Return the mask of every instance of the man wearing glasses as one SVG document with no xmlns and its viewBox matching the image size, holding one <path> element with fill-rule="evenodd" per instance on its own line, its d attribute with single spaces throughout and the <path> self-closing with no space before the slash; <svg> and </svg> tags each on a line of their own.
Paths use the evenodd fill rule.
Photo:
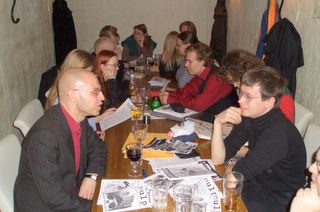
<svg viewBox="0 0 320 212">
<path fill-rule="evenodd" d="M 32 211 L 71 211 L 77 212 L 84 211 L 89 211 L 91 207 L 91 202 L 95 189 L 97 177 L 103 176 L 105 172 L 106 154 L 106 145 L 89 125 L 86 116 L 94 116 L 98 115 L 104 99 L 99 82 L 94 74 L 82 69 L 69 69 L 62 76 L 59 81 L 58 86 L 60 103 L 50 108 L 35 124 L 30 130 L 23 143 L 18 174 L 15 184 L 14 193 L 14 199 L 15 211 L 21 211 L 25 212 Z"/>
<path fill-rule="evenodd" d="M 285 81 L 278 72 L 269 67 L 258 67 L 247 71 L 242 78 L 238 93 L 240 108 L 231 107 L 217 115 L 214 121 L 214 129 L 211 143 L 212 147 L 212 159 L 215 164 L 221 164 L 233 157 L 245 142 L 249 141 L 249 150 L 246 156 L 240 159 L 233 168 L 233 171 L 241 172 L 244 176 L 244 185 L 242 195 L 243 200 L 249 211 L 286 211 L 297 189 L 303 186 L 305 182 L 304 172 L 306 161 L 306 153 L 303 140 L 299 132 L 295 127 L 283 114 L 278 108 L 278 102 L 282 95 L 283 89 L 286 85 Z M 223 140 L 222 135 L 222 126 L 227 123 L 235 124 L 233 129 L 228 137 Z"/>
</svg>

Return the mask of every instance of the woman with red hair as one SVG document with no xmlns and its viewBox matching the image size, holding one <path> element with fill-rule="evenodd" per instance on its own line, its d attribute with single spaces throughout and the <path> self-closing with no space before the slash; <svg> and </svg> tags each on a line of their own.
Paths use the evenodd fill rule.
<svg viewBox="0 0 320 212">
<path fill-rule="evenodd" d="M 119 86 L 117 78 L 116 80 L 117 73 L 119 69 L 118 65 L 118 61 L 116 53 L 107 50 L 103 50 L 96 56 L 95 65 L 95 72 L 99 80 L 102 87 L 102 91 L 104 95 L 106 98 L 104 105 L 104 109 L 106 109 L 112 107 L 116 107 L 119 101 L 121 101 L 125 100 L 128 96 L 128 95 L 123 93 L 120 89 Z"/>
</svg>

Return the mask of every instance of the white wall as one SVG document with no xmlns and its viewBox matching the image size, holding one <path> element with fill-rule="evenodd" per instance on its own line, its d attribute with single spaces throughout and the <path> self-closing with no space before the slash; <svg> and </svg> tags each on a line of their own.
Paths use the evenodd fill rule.
<svg viewBox="0 0 320 212">
<path fill-rule="evenodd" d="M 206 43 L 210 43 L 211 29 L 213 21 L 213 9 L 217 0 L 201 0 L 197 1 L 193 0 L 107 0 L 90 0 L 90 2 L 86 0 L 68 0 L 68 7 L 73 11 L 73 15 L 76 27 L 79 48 L 90 49 L 93 43 L 98 36 L 100 29 L 105 25 L 112 25 L 117 26 L 122 40 L 131 35 L 133 26 L 142 23 L 147 25 L 149 33 L 158 44 L 156 51 L 161 53 L 165 37 L 169 31 L 177 30 L 180 23 L 185 20 L 190 20 L 194 22 L 197 27 L 199 39 Z"/>
<path fill-rule="evenodd" d="M 297 81 L 296 100 L 311 110 L 316 115 L 312 122 L 315 123 L 320 124 L 320 76 L 319 72 L 320 62 L 320 19 L 313 18 L 315 3 L 317 1 L 311 0 L 302 1 L 300 0 L 291 0 L 286 2 L 285 0 L 282 11 L 282 17 L 288 18 L 294 25 L 298 31 L 301 37 L 304 56 L 304 66 L 298 69 L 297 74 Z M 228 35 L 228 50 L 235 48 L 242 48 L 255 53 L 256 49 L 259 32 L 262 13 L 266 7 L 268 1 L 246 0 L 229 0 L 227 8 L 229 16 Z"/>
<path fill-rule="evenodd" d="M 0 3 L 0 139 L 10 133 L 14 133 L 21 137 L 20 132 L 16 129 L 12 125 L 21 107 L 33 98 L 37 97 L 38 90 L 41 73 L 49 67 L 53 65 L 53 43 L 51 17 L 51 4 L 51 0 L 41 0 L 17 1 L 15 12 L 15 16 L 20 18 L 20 22 L 16 25 L 11 22 L 10 14 L 11 6 L 13 1 L 9 0 L 1 0 Z"/>
</svg>

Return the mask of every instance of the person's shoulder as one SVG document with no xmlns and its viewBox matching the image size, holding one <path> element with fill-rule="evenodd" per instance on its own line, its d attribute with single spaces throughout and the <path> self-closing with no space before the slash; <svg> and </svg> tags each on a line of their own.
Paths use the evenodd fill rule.
<svg viewBox="0 0 320 212">
<path fill-rule="evenodd" d="M 133 35 L 128 36 L 125 40 L 124 39 L 121 43 L 122 46 L 129 45 L 130 42 L 131 44 L 134 40 L 134 39 Z"/>
<path fill-rule="evenodd" d="M 51 107 L 43 114 L 43 115 L 34 125 L 32 128 L 41 129 L 47 129 L 51 131 L 54 131 L 59 129 L 65 126 L 66 120 L 59 106 L 60 105 L 55 105 Z"/>
</svg>

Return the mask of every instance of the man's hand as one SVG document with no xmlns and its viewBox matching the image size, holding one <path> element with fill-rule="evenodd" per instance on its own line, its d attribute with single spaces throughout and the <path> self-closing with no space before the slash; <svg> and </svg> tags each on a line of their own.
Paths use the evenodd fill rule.
<svg viewBox="0 0 320 212">
<path fill-rule="evenodd" d="M 229 107 L 229 108 L 222 112 L 218 114 L 215 118 L 215 122 L 216 122 L 222 125 L 222 124 L 226 123 L 233 124 L 239 124 L 241 121 L 242 120 L 241 115 L 241 109 L 239 108 L 233 107 Z"/>
<path fill-rule="evenodd" d="M 92 179 L 85 177 L 82 182 L 79 193 L 79 197 L 84 198 L 82 199 L 92 200 L 93 198 L 94 193 L 96 184 L 96 181 Z"/>
<path fill-rule="evenodd" d="M 310 212 L 319 212 L 320 210 L 320 196 L 318 195 L 318 191 L 317 184 L 313 182 L 312 181 L 310 188 L 300 189 L 297 193 L 295 197 L 292 202 L 290 211 L 293 212 L 307 211 Z"/>
<path fill-rule="evenodd" d="M 169 94 L 168 92 L 161 92 L 159 95 L 160 100 L 163 105 L 167 104 L 167 101 Z"/>
<path fill-rule="evenodd" d="M 96 131 L 96 132 L 100 138 L 104 141 L 105 137 L 105 132 L 103 131 Z"/>
</svg>

